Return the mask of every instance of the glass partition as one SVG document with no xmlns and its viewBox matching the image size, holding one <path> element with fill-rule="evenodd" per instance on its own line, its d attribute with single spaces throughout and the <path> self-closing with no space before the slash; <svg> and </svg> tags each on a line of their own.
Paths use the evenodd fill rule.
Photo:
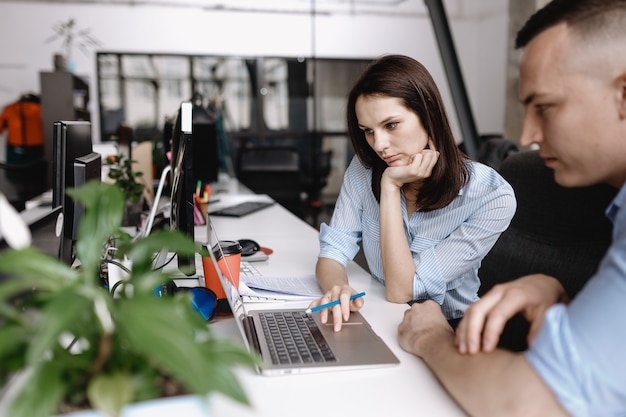
<svg viewBox="0 0 626 417">
<path fill-rule="evenodd" d="M 99 52 L 97 65 L 102 141 L 108 141 L 122 122 L 137 130 L 161 130 L 165 120 L 174 114 L 181 101 L 188 100 L 198 93 L 204 106 L 217 105 L 223 112 L 225 130 L 229 133 L 248 133 L 261 138 L 276 132 L 310 133 L 315 132 L 345 132 L 345 97 L 351 86 L 370 60 L 364 59 L 285 58 L 279 57 L 235 57 Z"/>
<path fill-rule="evenodd" d="M 162 141 L 165 126 L 172 121 L 182 101 L 193 100 L 220 117 L 220 126 L 233 167 L 236 172 L 238 149 L 248 146 L 292 146 L 300 151 L 303 169 L 315 175 L 319 156 L 324 152 L 332 152 L 333 156 L 330 183 L 337 187 L 347 164 L 353 155 L 347 139 L 345 120 L 346 97 L 352 85 L 371 60 L 367 59 L 341 59 L 294 57 L 245 57 L 99 52 L 97 56 L 97 67 L 101 137 L 102 142 L 110 141 L 121 123 L 134 129 L 136 141 L 151 140 L 156 144 L 157 152 Z M 338 189 L 329 192 L 338 194 Z"/>
</svg>

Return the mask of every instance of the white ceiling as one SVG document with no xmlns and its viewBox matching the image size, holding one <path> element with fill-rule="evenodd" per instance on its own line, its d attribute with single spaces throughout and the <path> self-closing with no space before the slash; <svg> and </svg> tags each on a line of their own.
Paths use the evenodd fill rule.
<svg viewBox="0 0 626 417">
<path fill-rule="evenodd" d="M 424 0 L 19 0 L 20 3 L 48 3 L 99 4 L 137 6 L 155 6 L 189 8 L 200 8 L 204 10 L 243 11 L 250 12 L 305 13 L 315 12 L 320 14 L 329 13 L 375 13 L 421 15 L 428 14 Z M 472 18 L 504 12 L 508 6 L 508 0 L 443 0 L 448 15 L 457 19 Z M 0 0 L 0 2 L 14 2 L 18 0 Z"/>
<path fill-rule="evenodd" d="M 423 0 L 20 0 L 20 2 L 43 3 L 83 3 L 141 5 L 150 4 L 159 4 L 173 6 L 194 6 L 212 8 L 239 8 L 244 7 L 250 9 L 269 9 L 296 8 L 305 7 L 309 8 L 313 5 L 324 7 L 340 6 L 342 7 L 374 5 L 383 6 L 397 6 L 407 3 L 423 3 Z M 0 2 L 14 2 L 17 0 L 0 0 Z"/>
<path fill-rule="evenodd" d="M 166 4 L 189 3 L 200 5 L 229 7 L 230 6 L 263 7 L 272 7 L 272 8 L 300 3 L 309 4 L 313 3 L 322 4 L 341 4 L 345 5 L 372 4 L 391 5 L 409 2 L 412 0 L 19 0 L 23 2 L 64 3 L 91 3 L 128 4 L 161 3 Z M 16 0 L 0 0 L 0 2 L 13 2 Z"/>
<path fill-rule="evenodd" d="M 338 13 L 368 13 L 372 12 L 395 13 L 427 13 L 423 0 L 20 0 L 21 3 L 46 3 L 115 5 L 138 6 L 157 6 L 183 8 L 198 8 L 206 10 L 253 12 L 296 13 L 300 14 L 316 12 L 321 14 Z M 15 2 L 18 0 L 0 0 L 0 2 Z"/>
</svg>

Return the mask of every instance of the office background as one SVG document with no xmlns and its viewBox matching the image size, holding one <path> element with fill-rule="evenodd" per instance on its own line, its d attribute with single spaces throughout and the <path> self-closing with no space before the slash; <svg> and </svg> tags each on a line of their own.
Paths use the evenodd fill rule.
<svg viewBox="0 0 626 417">
<path fill-rule="evenodd" d="M 402 53 L 410 55 L 423 62 L 431 71 L 447 97 L 447 84 L 427 10 L 422 0 L 363 0 L 341 1 L 319 0 L 227 0 L 95 0 L 37 1 L 22 0 L 18 1 L 0 1 L 0 25 L 3 35 L 0 44 L 0 108 L 16 100 L 22 92 L 39 92 L 39 71 L 53 70 L 53 53 L 60 52 L 61 41 L 47 43 L 55 24 L 74 18 L 78 29 L 88 29 L 101 43 L 101 50 L 127 52 L 154 52 L 248 56 L 303 56 L 361 58 L 373 58 L 384 53 Z M 480 132 L 503 132 L 504 124 L 508 15 L 508 0 L 445 0 L 446 6 L 477 122 Z M 75 62 L 76 73 L 89 81 L 92 98 L 90 104 L 95 107 L 97 100 L 95 52 L 91 49 L 86 54 L 75 48 L 72 58 Z M 96 109 L 92 108 L 92 120 L 97 123 Z"/>
<path fill-rule="evenodd" d="M 306 57 L 371 59 L 386 53 L 407 54 L 421 61 L 431 71 L 443 94 L 456 135 L 461 137 L 438 45 L 424 0 L 39 0 L 0 1 L 0 26 L 3 36 L 0 42 L 0 109 L 13 102 L 25 93 L 40 93 L 40 71 L 53 71 L 53 55 L 63 51 L 60 38 L 48 43 L 55 25 L 74 19 L 77 31 L 86 30 L 99 41 L 99 47 L 73 48 L 71 59 L 75 74 L 88 83 L 90 95 L 88 106 L 93 127 L 94 143 L 100 142 L 96 52 L 192 54 L 226 56 Z M 479 133 L 499 133 L 516 140 L 520 106 L 516 101 L 515 80 L 517 71 L 515 54 L 511 47 L 511 36 L 534 8 L 547 0 L 520 1 L 510 0 L 444 0 L 460 64 Z M 337 189 L 342 172 L 336 172 L 331 179 Z M 4 150 L 5 133 L 0 136 L 0 161 Z"/>
</svg>

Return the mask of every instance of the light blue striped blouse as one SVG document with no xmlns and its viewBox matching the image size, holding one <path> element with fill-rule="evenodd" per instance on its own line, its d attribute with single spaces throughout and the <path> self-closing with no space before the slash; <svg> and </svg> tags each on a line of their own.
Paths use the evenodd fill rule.
<svg viewBox="0 0 626 417">
<path fill-rule="evenodd" d="M 402 195 L 402 208 L 406 235 L 416 266 L 413 288 L 413 300 L 433 299 L 442 306 L 442 311 L 448 320 L 462 317 L 467 306 L 478 299 L 477 292 L 480 284 L 478 273 L 481 261 L 495 243 L 501 233 L 507 228 L 516 209 L 516 202 L 513 189 L 494 169 L 476 162 L 470 162 L 470 179 L 454 201 L 444 208 L 429 212 L 416 212 L 408 220 L 405 201 Z M 320 231 L 320 257 L 330 258 L 345 266 L 359 252 L 359 242 L 362 242 L 365 257 L 372 276 L 384 284 L 384 274 L 380 252 L 379 205 L 371 190 L 372 169 L 366 169 L 355 155 L 345 173 L 343 183 L 329 225 L 322 223 Z"/>
</svg>

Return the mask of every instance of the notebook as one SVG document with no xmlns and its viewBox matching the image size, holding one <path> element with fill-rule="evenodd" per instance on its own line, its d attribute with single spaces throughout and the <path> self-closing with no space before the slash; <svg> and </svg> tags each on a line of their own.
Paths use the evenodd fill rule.
<svg viewBox="0 0 626 417">
<path fill-rule="evenodd" d="M 248 349 L 256 352 L 262 357 L 262 364 L 256 369 L 260 374 L 269 376 L 354 369 L 370 369 L 395 365 L 399 363 L 398 359 L 379 336 L 374 332 L 369 324 L 359 312 L 352 312 L 349 321 L 344 323 L 341 332 L 333 332 L 332 323 L 322 324 L 319 318 L 319 312 L 308 315 L 304 313 L 305 308 L 289 309 L 257 309 L 248 311 L 238 290 L 220 271 L 213 253 L 210 253 L 211 259 L 218 274 L 239 330 Z M 276 346 L 271 341 L 276 339 L 281 340 L 286 344 Z M 219 241 L 213 227 L 214 241 Z"/>
</svg>

